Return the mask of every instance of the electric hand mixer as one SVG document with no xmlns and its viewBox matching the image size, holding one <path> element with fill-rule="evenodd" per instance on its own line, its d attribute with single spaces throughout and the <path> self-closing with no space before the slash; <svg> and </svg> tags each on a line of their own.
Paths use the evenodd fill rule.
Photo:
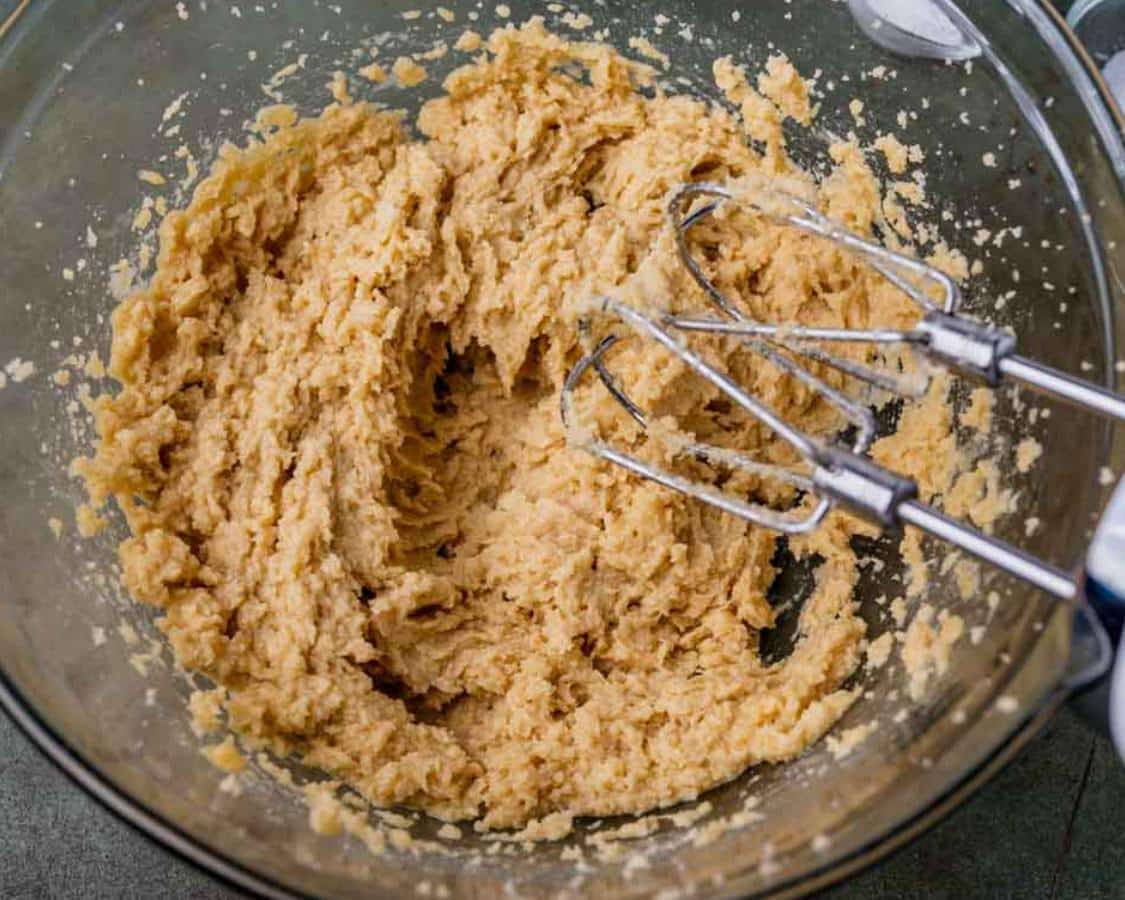
<svg viewBox="0 0 1125 900">
<path fill-rule="evenodd" d="M 873 410 L 817 377 L 803 360 L 826 364 L 879 389 L 917 395 L 918 387 L 902 377 L 827 352 L 822 345 L 843 342 L 912 347 L 930 362 L 993 386 L 1012 380 L 1053 395 L 1100 415 L 1125 421 L 1125 398 L 1017 355 L 1013 335 L 959 314 L 961 293 L 955 280 L 932 266 L 861 237 L 824 216 L 810 203 L 768 185 L 744 181 L 730 185 L 694 183 L 681 186 L 670 198 L 668 213 L 680 258 L 719 316 L 692 317 L 653 313 L 605 296 L 591 303 L 592 313 L 613 318 L 641 337 L 654 340 L 791 446 L 804 464 L 801 468 L 778 468 L 729 449 L 694 441 L 681 442 L 676 453 L 786 482 L 817 501 L 795 511 L 748 500 L 642 460 L 576 426 L 573 393 L 590 371 L 643 429 L 648 418 L 607 366 L 607 357 L 621 335 L 610 332 L 572 368 L 561 394 L 561 414 L 572 440 L 588 452 L 640 476 L 766 528 L 793 535 L 812 531 L 836 504 L 889 530 L 910 524 L 1062 600 L 1072 602 L 1090 601 L 1110 631 L 1119 631 L 1125 607 L 1125 481 L 1117 489 L 1088 548 L 1084 570 L 1077 577 L 919 501 L 916 482 L 879 465 L 867 455 L 876 434 Z M 867 262 L 918 306 L 920 317 L 914 328 L 862 330 L 806 327 L 753 321 L 714 283 L 691 253 L 687 237 L 692 228 L 726 204 L 738 204 L 769 220 L 829 240 Z M 852 426 L 847 446 L 811 435 L 792 425 L 687 345 L 690 334 L 723 335 L 738 341 L 821 396 Z M 1110 725 L 1119 750 L 1125 756 L 1125 647 L 1118 657 L 1111 693 Z"/>
</svg>

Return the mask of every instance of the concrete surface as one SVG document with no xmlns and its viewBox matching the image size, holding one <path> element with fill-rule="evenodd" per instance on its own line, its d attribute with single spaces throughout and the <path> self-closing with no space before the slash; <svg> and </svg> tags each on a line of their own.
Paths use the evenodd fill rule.
<svg viewBox="0 0 1125 900">
<path fill-rule="evenodd" d="M 930 833 L 869 872 L 822 895 L 829 900 L 876 900 L 908 897 L 917 900 L 1028 898 L 1047 900 L 1112 900 L 1125 897 L 1125 770 L 1106 741 L 1094 735 L 1072 712 L 1064 712 L 1028 750 L 975 798 Z M 168 898 L 172 900 L 234 900 L 243 896 L 168 853 L 100 807 L 42 757 L 8 719 L 0 715 L 0 899 L 19 900 L 34 898 Z"/>
</svg>

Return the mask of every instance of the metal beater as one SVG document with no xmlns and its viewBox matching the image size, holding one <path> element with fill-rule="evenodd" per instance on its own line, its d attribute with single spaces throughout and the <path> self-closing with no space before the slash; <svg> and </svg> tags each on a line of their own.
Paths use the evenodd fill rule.
<svg viewBox="0 0 1125 900">
<path fill-rule="evenodd" d="M 822 362 L 881 389 L 916 393 L 899 377 L 832 355 L 817 345 L 826 342 L 858 342 L 911 347 L 932 362 L 995 386 L 1006 380 L 1015 380 L 1104 416 L 1125 421 L 1125 398 L 1017 355 L 1014 336 L 959 314 L 961 295 L 956 280 L 929 265 L 861 237 L 830 220 L 805 200 L 762 184 L 742 181 L 735 187 L 711 183 L 683 184 L 670 198 L 668 214 L 682 262 L 706 294 L 719 316 L 689 317 L 649 312 L 604 295 L 591 304 L 591 313 L 614 318 L 640 336 L 654 340 L 793 447 L 804 464 L 803 471 L 767 465 L 731 450 L 688 440 L 675 449 L 681 454 L 780 479 L 819 500 L 808 513 L 795 513 L 748 501 L 650 464 L 601 440 L 576 424 L 572 393 L 590 371 L 643 429 L 647 417 L 607 366 L 607 356 L 620 337 L 613 333 L 599 341 L 572 369 L 561 392 L 561 415 L 575 445 L 643 477 L 762 526 L 792 535 L 811 531 L 837 503 L 887 529 L 910 524 L 1065 601 L 1098 593 L 1125 605 L 1125 488 L 1117 491 L 1090 546 L 1085 572 L 1079 578 L 919 501 L 916 482 L 876 464 L 867 454 L 876 430 L 872 410 L 825 383 L 799 362 L 804 358 Z M 753 322 L 710 280 L 689 249 L 689 230 L 728 203 L 741 203 L 767 219 L 831 241 L 868 262 L 919 307 L 920 321 L 910 330 L 845 330 Z M 690 348 L 686 338 L 696 332 L 734 338 L 821 394 L 856 428 L 849 447 L 825 441 L 793 426 Z"/>
</svg>

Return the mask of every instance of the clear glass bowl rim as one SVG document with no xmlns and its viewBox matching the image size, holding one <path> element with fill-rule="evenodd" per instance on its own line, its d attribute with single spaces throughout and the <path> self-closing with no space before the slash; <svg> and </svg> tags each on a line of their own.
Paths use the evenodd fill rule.
<svg viewBox="0 0 1125 900">
<path fill-rule="evenodd" d="M 291 900 L 310 896 L 291 889 L 202 844 L 107 779 L 62 735 L 48 725 L 10 680 L 0 660 L 0 707 L 39 751 L 93 799 L 142 834 L 230 886 L 264 897 Z M 1025 723 L 972 770 L 967 771 L 928 808 L 895 829 L 873 837 L 869 844 L 817 871 L 812 872 L 770 890 L 767 895 L 755 894 L 745 896 L 800 897 L 826 888 L 864 870 L 935 826 L 983 787 L 1041 732 L 1068 699 L 1069 689 L 1060 685 Z M 1023 7 L 1034 7 L 1054 26 L 1055 34 L 1047 43 L 1058 58 L 1070 54 L 1068 72 L 1078 71 L 1089 78 L 1094 90 L 1080 90 L 1091 123 L 1111 124 L 1119 135 L 1125 135 L 1125 119 L 1095 63 L 1051 0 L 1016 0 Z M 6 42 L 19 39 L 18 26 L 34 0 L 18 0 L 14 9 L 0 23 L 0 54 Z M 1125 187 L 1125 157 L 1119 144 L 1105 149 L 1118 156 L 1113 165 Z"/>
</svg>

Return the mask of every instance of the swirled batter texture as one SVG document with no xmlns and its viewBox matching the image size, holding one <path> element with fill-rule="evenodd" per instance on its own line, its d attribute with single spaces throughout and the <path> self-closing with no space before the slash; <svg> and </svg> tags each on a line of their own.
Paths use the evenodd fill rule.
<svg viewBox="0 0 1125 900">
<path fill-rule="evenodd" d="M 787 159 L 782 121 L 810 116 L 804 82 L 780 59 L 753 88 L 729 61 L 716 64 L 717 81 L 741 113 L 639 87 L 646 73 L 605 46 L 568 44 L 534 24 L 493 34 L 480 58 L 447 78 L 444 94 L 422 108 L 413 140 L 399 115 L 362 103 L 334 103 L 319 118 L 297 121 L 274 109 L 270 134 L 245 149 L 226 149 L 187 207 L 166 217 L 154 279 L 115 311 L 112 370 L 122 390 L 97 402 L 98 452 L 81 466 L 96 502 L 115 495 L 133 534 L 119 549 L 125 580 L 134 596 L 163 610 L 162 626 L 182 664 L 226 688 L 226 714 L 235 732 L 335 774 L 378 804 L 407 804 L 449 819 L 481 817 L 485 827 L 517 826 L 538 818 L 633 812 L 691 797 L 759 762 L 791 759 L 820 737 L 855 699 L 843 685 L 860 661 L 864 630 L 851 601 L 857 566 L 848 542 L 857 524 L 839 515 L 789 550 L 821 559 L 791 655 L 770 663 L 758 647 L 777 614 L 766 596 L 776 574 L 777 537 L 600 462 L 568 444 L 559 416 L 559 387 L 583 349 L 577 324 L 585 300 L 606 292 L 677 310 L 706 308 L 672 253 L 664 213 L 667 193 L 683 180 L 777 177 L 853 227 L 867 231 L 881 215 L 877 183 L 854 145 L 834 148 L 835 168 L 819 185 Z M 720 218 L 692 236 L 711 274 L 762 319 L 864 327 L 877 307 L 883 326 L 905 314 L 900 297 L 832 246 L 759 221 L 731 241 Z M 614 368 L 659 421 L 784 462 L 793 452 L 658 349 L 633 340 L 613 355 Z M 789 418 L 818 433 L 840 425 L 821 399 L 729 341 L 702 346 Z M 602 392 L 584 390 L 579 405 L 605 436 L 654 460 L 667 458 Z M 726 488 L 783 502 L 785 488 L 732 476 Z M 703 462 L 676 460 L 683 471 L 705 473 Z"/>
</svg>

